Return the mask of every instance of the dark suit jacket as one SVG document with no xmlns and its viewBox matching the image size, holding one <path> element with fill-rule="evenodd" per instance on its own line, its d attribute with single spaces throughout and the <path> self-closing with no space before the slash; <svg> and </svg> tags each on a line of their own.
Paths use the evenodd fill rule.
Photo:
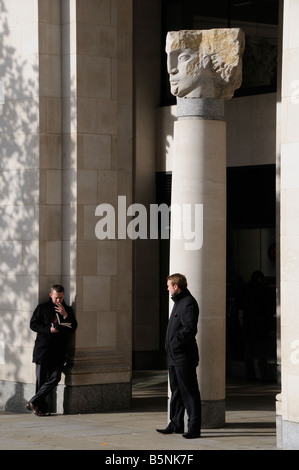
<svg viewBox="0 0 299 470">
<path fill-rule="evenodd" d="M 199 312 L 199 308 L 197 302 L 188 289 L 184 289 L 173 297 L 174 305 L 170 316 L 166 334 L 166 339 L 165 343 L 168 360 L 168 365 L 176 366 L 177 365 L 197 365 L 199 360 L 198 349 L 196 341 L 197 327 Z"/>
<path fill-rule="evenodd" d="M 68 306 L 63 301 L 63 305 L 68 314 L 68 315 L 65 321 L 60 314 L 60 321 L 71 323 L 72 328 L 65 327 L 58 325 L 54 326 L 59 329 L 59 333 L 50 333 L 51 324 L 55 321 L 56 316 L 55 306 L 50 297 L 49 301 L 38 305 L 33 313 L 30 323 L 30 328 L 37 333 L 33 353 L 33 362 L 37 364 L 60 365 L 64 365 L 67 349 L 69 335 L 75 331 L 77 327 L 77 322 L 74 316 L 72 307 Z"/>
</svg>

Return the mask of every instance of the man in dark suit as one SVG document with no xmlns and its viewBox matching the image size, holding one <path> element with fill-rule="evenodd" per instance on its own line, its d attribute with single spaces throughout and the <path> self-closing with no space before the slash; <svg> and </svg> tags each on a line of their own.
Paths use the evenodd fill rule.
<svg viewBox="0 0 299 470">
<path fill-rule="evenodd" d="M 73 309 L 64 302 L 64 288 L 60 285 L 53 285 L 51 288 L 49 301 L 38 305 L 33 313 L 30 323 L 30 328 L 37 333 L 33 353 L 33 361 L 36 365 L 36 393 L 27 403 L 26 408 L 37 416 L 46 416 L 50 414 L 47 409 L 46 398 L 53 389 L 57 386 L 60 381 L 63 368 L 65 364 L 69 335 L 75 331 L 77 327 L 77 322 L 74 316 Z"/>
<path fill-rule="evenodd" d="M 170 388 L 172 393 L 170 404 L 170 422 L 165 429 L 157 429 L 161 434 L 183 433 L 183 437 L 189 439 L 200 437 L 201 429 L 201 399 L 197 381 L 196 370 L 199 360 L 198 349 L 196 339 L 199 310 L 197 302 L 190 292 L 187 288 L 187 281 L 184 275 L 177 273 L 167 277 L 167 286 L 174 304 L 170 317 L 166 333 L 166 339 L 165 343 L 168 361 L 169 376 Z M 188 419 L 188 432 L 184 433 L 184 418 L 185 410 L 187 411 Z"/>
</svg>

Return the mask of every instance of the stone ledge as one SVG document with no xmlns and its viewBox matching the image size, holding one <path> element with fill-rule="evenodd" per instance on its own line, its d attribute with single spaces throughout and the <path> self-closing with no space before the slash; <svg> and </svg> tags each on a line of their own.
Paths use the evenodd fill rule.
<svg viewBox="0 0 299 470">
<path fill-rule="evenodd" d="M 64 412 L 65 414 L 92 413 L 107 411 L 121 410 L 130 408 L 131 404 L 131 383 L 123 383 L 113 384 L 103 384 L 66 387 L 64 395 L 65 395 L 65 400 Z"/>
</svg>

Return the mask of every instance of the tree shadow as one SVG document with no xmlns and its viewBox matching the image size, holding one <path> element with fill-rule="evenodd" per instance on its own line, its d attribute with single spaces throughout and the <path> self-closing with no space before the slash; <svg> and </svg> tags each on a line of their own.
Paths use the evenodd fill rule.
<svg viewBox="0 0 299 470">
<path fill-rule="evenodd" d="M 21 28 L 13 27 L 9 20 L 9 9 L 12 5 L 0 0 L 1 21 L 0 40 L 0 75 L 3 93 L 0 109 L 0 231 L 0 282 L 2 294 L 0 304 L 0 319 L 1 323 L 0 338 L 4 352 L 0 365 L 1 379 L 17 382 L 26 345 L 31 339 L 28 323 L 34 300 L 37 296 L 38 236 L 38 213 L 36 207 L 39 201 L 38 152 L 38 81 L 33 79 L 38 73 L 37 54 L 27 56 L 18 54 L 17 46 L 22 42 Z M 17 400 L 22 399 L 22 385 L 18 381 L 15 385 L 15 393 L 3 407 L 9 410 Z M 5 398 L 0 394 L 1 401 Z"/>
<path fill-rule="evenodd" d="M 3 353 L 0 357 L 0 410 L 17 410 L 26 403 L 24 396 L 25 383 L 30 383 L 30 368 L 28 348 L 32 351 L 35 336 L 28 326 L 34 309 L 38 303 L 47 300 L 50 284 L 62 281 L 63 268 L 60 256 L 50 262 L 54 265 L 49 270 L 45 269 L 48 246 L 45 242 L 51 241 L 62 253 L 63 236 L 62 217 L 63 205 L 62 183 L 65 176 L 63 165 L 62 124 L 50 121 L 56 106 L 61 106 L 61 96 L 51 96 L 51 92 L 47 93 L 48 78 L 45 74 L 45 67 L 40 70 L 40 63 L 59 42 L 53 34 L 46 34 L 46 28 L 50 25 L 30 17 L 31 12 L 20 6 L 20 12 L 16 7 L 17 3 L 0 0 L 1 25 L 0 32 L 0 78 L 1 84 L 0 111 L 0 284 L 2 293 L 0 303 L 0 349 Z M 54 81 L 61 88 L 61 77 L 54 75 L 56 71 L 49 66 L 48 71 L 51 76 L 49 83 Z M 49 192 L 50 177 L 58 172 L 62 176 L 53 184 L 56 191 Z M 66 137 L 67 155 L 71 153 L 73 146 L 66 128 Z M 64 263 L 74 266 L 75 261 L 67 252 L 64 257 Z M 72 220 L 74 227 L 74 215 L 70 210 L 66 217 L 66 225 Z M 67 67 L 65 67 L 67 87 L 72 87 Z M 65 245 L 70 242 L 71 235 L 64 240 Z M 50 206 L 53 212 L 47 212 Z M 67 279 L 67 288 L 71 284 Z M 54 211 L 57 217 L 53 217 Z"/>
</svg>

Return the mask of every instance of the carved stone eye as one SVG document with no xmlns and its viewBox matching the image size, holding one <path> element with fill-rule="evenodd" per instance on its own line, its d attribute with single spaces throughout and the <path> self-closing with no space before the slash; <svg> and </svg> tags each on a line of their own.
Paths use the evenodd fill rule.
<svg viewBox="0 0 299 470">
<path fill-rule="evenodd" d="M 191 58 L 190 54 L 180 54 L 178 58 L 179 61 L 182 62 L 187 61 Z"/>
</svg>

